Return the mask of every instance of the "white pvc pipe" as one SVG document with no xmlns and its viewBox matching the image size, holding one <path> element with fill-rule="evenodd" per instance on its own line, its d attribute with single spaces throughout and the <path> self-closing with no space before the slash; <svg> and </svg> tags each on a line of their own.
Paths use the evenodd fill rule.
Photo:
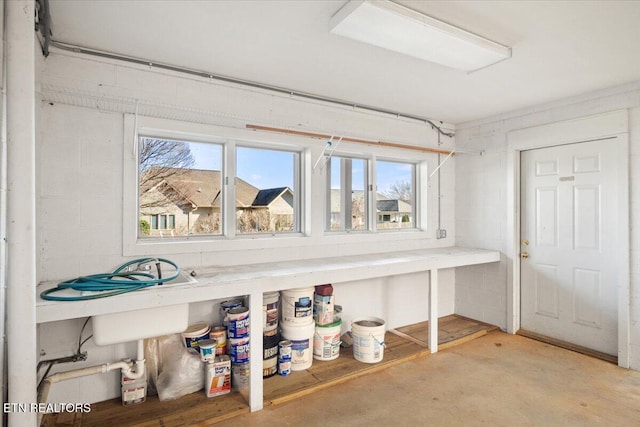
<svg viewBox="0 0 640 427">
<path fill-rule="evenodd" d="M 6 45 L 7 153 L 7 267 L 6 314 L 8 378 L 8 399 L 10 403 L 32 404 L 36 402 L 37 373 L 36 320 L 36 247 L 35 180 L 35 63 L 34 0 L 29 0 L 4 1 L 6 16 L 5 41 Z M 10 412 L 8 416 L 9 426 L 35 426 L 38 419 L 35 412 Z"/>
</svg>

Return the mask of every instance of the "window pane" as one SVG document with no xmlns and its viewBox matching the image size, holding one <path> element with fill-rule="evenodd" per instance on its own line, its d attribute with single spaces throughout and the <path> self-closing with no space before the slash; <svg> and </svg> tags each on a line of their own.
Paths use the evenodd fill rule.
<svg viewBox="0 0 640 427">
<path fill-rule="evenodd" d="M 414 210 L 415 202 L 415 165 L 410 163 L 393 162 L 383 161 L 376 161 L 376 178 L 377 180 L 376 207 L 378 215 L 377 229 L 410 228 L 415 227 L 415 214 Z"/>
<path fill-rule="evenodd" d="M 327 164 L 328 172 L 330 176 L 330 192 L 328 206 L 329 212 L 327 217 L 329 218 L 328 230 L 332 231 L 357 230 L 364 230 L 368 229 L 367 214 L 367 162 L 363 159 L 359 159 L 333 156 Z"/>
<path fill-rule="evenodd" d="M 138 206 L 141 229 L 139 237 L 157 237 L 220 234 L 222 222 L 221 204 L 222 200 L 222 174 L 221 170 L 222 160 L 222 146 L 217 144 L 182 141 L 145 137 L 139 137 L 139 200 Z M 144 221 L 150 222 L 151 226 L 148 235 L 143 232 Z M 173 229 L 170 234 L 157 229 Z"/>
<path fill-rule="evenodd" d="M 236 147 L 236 168 L 237 172 L 236 187 L 236 215 L 237 233 L 270 233 L 299 231 L 297 213 L 298 187 L 295 182 L 296 176 L 296 164 L 299 160 L 299 154 L 292 152 L 244 147 Z"/>
</svg>

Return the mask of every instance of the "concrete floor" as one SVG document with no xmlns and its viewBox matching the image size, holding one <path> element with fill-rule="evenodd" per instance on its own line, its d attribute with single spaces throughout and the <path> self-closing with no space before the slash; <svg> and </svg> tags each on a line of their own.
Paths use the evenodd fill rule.
<svg viewBox="0 0 640 427">
<path fill-rule="evenodd" d="M 609 363 L 522 337 L 493 332 L 471 342 L 343 383 L 284 404 L 267 407 L 259 412 L 242 415 L 215 425 L 218 426 L 381 426 L 385 425 L 446 426 L 640 426 L 640 372 L 622 369 Z"/>
</svg>

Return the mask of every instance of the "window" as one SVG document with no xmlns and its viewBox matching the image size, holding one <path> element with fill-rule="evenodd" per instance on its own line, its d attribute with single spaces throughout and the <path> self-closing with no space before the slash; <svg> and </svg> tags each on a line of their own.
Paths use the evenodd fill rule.
<svg viewBox="0 0 640 427">
<path fill-rule="evenodd" d="M 222 214 L 222 146 L 218 144 L 182 141 L 141 136 L 139 140 L 138 177 L 138 195 L 139 237 L 152 238 L 175 236 L 204 235 L 214 235 L 221 234 Z"/>
<path fill-rule="evenodd" d="M 368 230 L 368 196 L 367 161 L 362 159 L 332 156 L 326 165 L 326 170 L 329 191 L 328 195 L 326 216 L 327 220 L 326 229 L 332 231 Z"/>
<path fill-rule="evenodd" d="M 415 185 L 416 167 L 414 163 L 409 163 L 390 161 L 376 161 L 376 211 L 378 215 L 377 229 L 415 228 L 415 198 Z"/>
<path fill-rule="evenodd" d="M 298 152 L 238 146 L 236 150 L 236 230 L 237 234 L 258 233 L 277 233 L 296 232 L 300 231 L 299 214 L 300 187 L 299 183 L 300 157 Z"/>
</svg>

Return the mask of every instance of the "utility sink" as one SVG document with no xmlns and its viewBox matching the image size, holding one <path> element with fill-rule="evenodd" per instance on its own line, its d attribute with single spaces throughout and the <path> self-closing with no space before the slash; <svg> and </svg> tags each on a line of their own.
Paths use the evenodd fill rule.
<svg viewBox="0 0 640 427">
<path fill-rule="evenodd" d="M 189 304 L 177 304 L 168 306 L 157 307 L 139 310 L 129 311 L 92 316 L 93 334 L 94 343 L 101 346 L 134 341 L 164 335 L 183 332 L 188 326 Z M 176 286 L 198 282 L 193 277 L 186 273 L 181 272 L 179 276 L 171 281 L 151 288 L 147 288 L 139 292 L 154 290 L 156 291 L 163 286 Z"/>
</svg>

